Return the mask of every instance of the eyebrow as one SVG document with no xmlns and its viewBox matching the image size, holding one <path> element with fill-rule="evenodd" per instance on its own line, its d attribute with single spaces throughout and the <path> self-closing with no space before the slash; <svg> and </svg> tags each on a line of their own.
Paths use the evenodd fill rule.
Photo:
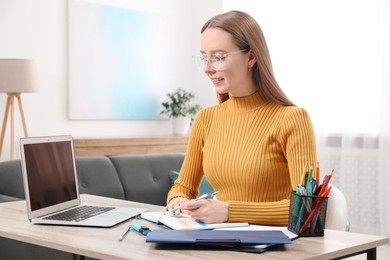
<svg viewBox="0 0 390 260">
<path fill-rule="evenodd" d="M 211 54 L 213 54 L 221 52 L 225 52 L 225 53 L 229 51 L 218 49 L 220 50 L 215 50 L 211 51 Z M 200 51 L 201 54 L 206 54 L 206 52 L 201 50 Z"/>
</svg>

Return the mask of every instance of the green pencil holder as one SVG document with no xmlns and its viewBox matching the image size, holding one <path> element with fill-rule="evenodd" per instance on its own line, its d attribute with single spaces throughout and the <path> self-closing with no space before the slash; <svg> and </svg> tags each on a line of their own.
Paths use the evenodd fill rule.
<svg viewBox="0 0 390 260">
<path fill-rule="evenodd" d="M 318 196 L 312 196 L 300 195 L 295 192 L 297 191 L 291 191 L 290 198 L 290 203 L 288 225 L 288 230 L 300 236 L 324 236 L 324 232 L 326 219 L 326 215 L 328 199 L 330 197 Z"/>
</svg>

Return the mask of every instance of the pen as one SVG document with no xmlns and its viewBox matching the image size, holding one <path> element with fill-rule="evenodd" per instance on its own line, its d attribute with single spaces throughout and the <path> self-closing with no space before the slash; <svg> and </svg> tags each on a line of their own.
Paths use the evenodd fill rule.
<svg viewBox="0 0 390 260">
<path fill-rule="evenodd" d="M 197 201 L 203 199 L 211 199 L 216 195 L 220 192 L 219 191 L 215 191 L 217 192 L 207 193 L 202 195 L 195 199 L 195 201 Z M 181 206 L 179 206 L 174 208 L 170 210 L 169 211 L 169 212 L 173 212 L 181 209 Z"/>
<path fill-rule="evenodd" d="M 150 228 L 143 226 L 138 223 L 132 223 L 122 234 L 119 238 L 119 241 L 122 241 L 124 238 L 132 229 L 146 236 L 149 232 L 151 232 Z"/>
<path fill-rule="evenodd" d="M 132 228 L 131 225 L 121 234 L 120 238 L 119 236 L 119 241 L 122 241 L 124 238 Z"/>
</svg>

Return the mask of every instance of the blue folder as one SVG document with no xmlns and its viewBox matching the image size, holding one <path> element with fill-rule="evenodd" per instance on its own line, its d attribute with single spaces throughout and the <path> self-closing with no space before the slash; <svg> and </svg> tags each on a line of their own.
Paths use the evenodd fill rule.
<svg viewBox="0 0 390 260">
<path fill-rule="evenodd" d="M 281 231 L 265 231 L 247 230 L 243 231 L 221 230 L 154 230 L 147 235 L 146 242 L 154 243 L 175 244 L 185 244 L 208 245 L 215 245 L 235 247 L 237 246 L 256 245 L 268 245 L 287 244 L 291 244 L 291 239 Z"/>
</svg>

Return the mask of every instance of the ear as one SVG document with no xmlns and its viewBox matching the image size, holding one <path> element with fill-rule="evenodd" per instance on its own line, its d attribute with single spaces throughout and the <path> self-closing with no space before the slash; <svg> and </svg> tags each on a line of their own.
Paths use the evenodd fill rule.
<svg viewBox="0 0 390 260">
<path fill-rule="evenodd" d="M 248 68 L 251 69 L 254 65 L 255 63 L 256 65 L 256 58 L 252 50 L 249 50 L 248 55 L 249 53 L 248 58 Z"/>
</svg>

